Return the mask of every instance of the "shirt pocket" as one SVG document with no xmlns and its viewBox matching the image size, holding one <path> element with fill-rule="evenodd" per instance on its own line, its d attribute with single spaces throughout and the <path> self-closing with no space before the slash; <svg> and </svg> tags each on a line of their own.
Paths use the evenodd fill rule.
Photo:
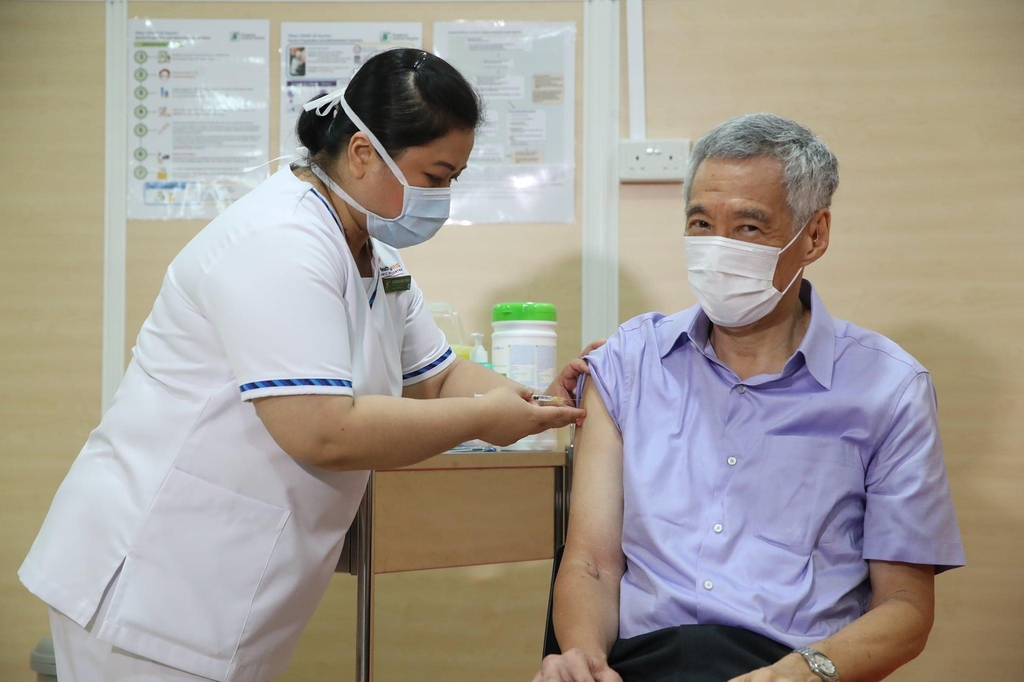
<svg viewBox="0 0 1024 682">
<path fill-rule="evenodd" d="M 756 537 L 801 555 L 809 555 L 819 543 L 828 541 L 830 531 L 845 526 L 852 506 L 863 505 L 864 487 L 864 474 L 857 447 L 840 440 L 816 437 L 767 435 L 765 442 L 759 478 L 755 521 Z"/>
<path fill-rule="evenodd" d="M 129 551 L 106 620 L 134 644 L 133 652 L 210 677 L 225 674 L 238 646 L 252 603 L 278 540 L 291 512 L 221 487 L 180 470 L 171 469 Z"/>
</svg>

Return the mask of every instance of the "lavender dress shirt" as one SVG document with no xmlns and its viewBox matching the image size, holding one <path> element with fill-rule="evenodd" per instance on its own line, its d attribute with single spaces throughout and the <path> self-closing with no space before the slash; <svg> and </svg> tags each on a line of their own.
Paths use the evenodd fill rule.
<svg viewBox="0 0 1024 682">
<path fill-rule="evenodd" d="M 602 347 L 589 356 L 591 376 L 623 439 L 624 508 L 622 546 L 628 568 L 620 583 L 620 638 L 685 624 L 722 624 L 746 628 L 796 648 L 826 638 L 866 612 L 869 603 L 868 560 L 935 565 L 938 572 L 965 564 L 940 442 L 935 393 L 929 373 L 912 357 L 888 338 L 831 317 L 808 281 L 804 281 L 800 293 L 812 316 L 805 338 L 779 375 L 758 375 L 743 382 L 717 358 L 708 338 L 711 324 L 699 305 L 671 316 L 653 313 L 630 320 Z"/>
</svg>

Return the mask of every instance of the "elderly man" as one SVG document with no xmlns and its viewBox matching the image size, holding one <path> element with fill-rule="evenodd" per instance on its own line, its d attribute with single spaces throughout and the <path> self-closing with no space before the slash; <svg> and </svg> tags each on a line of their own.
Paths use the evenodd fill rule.
<svg viewBox="0 0 1024 682">
<path fill-rule="evenodd" d="M 913 357 L 885 337 L 831 317 L 803 271 L 827 252 L 831 223 L 830 202 L 838 184 L 837 160 L 807 128 L 774 115 L 756 114 L 730 120 L 705 135 L 694 148 L 686 185 L 685 249 L 689 280 L 699 305 L 673 315 L 647 314 L 625 323 L 604 347 L 590 355 L 591 376 L 581 396 L 589 418 L 579 433 L 573 504 L 565 552 L 554 590 L 554 627 L 564 655 L 547 657 L 536 680 L 563 682 L 664 681 L 803 682 L 880 680 L 922 652 L 933 622 L 935 574 L 965 562 L 939 440 L 935 394 L 929 374 Z"/>
</svg>

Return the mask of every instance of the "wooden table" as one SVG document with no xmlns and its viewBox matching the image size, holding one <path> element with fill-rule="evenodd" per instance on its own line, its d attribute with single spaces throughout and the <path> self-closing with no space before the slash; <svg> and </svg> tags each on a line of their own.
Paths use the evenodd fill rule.
<svg viewBox="0 0 1024 682">
<path fill-rule="evenodd" d="M 446 453 L 406 468 L 371 472 L 366 493 L 348 534 L 337 571 L 357 575 L 356 682 L 373 681 L 373 628 L 374 578 L 375 574 L 486 564 L 551 559 L 556 548 L 564 543 L 571 480 L 572 446 L 564 451 L 540 452 Z"/>
</svg>

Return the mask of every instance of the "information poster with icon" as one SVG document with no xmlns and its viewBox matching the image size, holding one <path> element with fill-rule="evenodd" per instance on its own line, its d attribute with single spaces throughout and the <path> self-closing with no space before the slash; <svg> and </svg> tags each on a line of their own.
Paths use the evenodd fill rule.
<svg viewBox="0 0 1024 682">
<path fill-rule="evenodd" d="M 315 97 L 345 87 L 355 72 L 367 59 L 380 52 L 400 47 L 422 48 L 422 23 L 333 22 L 312 22 L 296 23 L 284 22 L 281 26 L 281 54 L 280 155 L 286 157 L 295 153 L 299 143 L 295 134 L 295 126 L 305 104 Z"/>
<path fill-rule="evenodd" d="M 129 160 L 128 217 L 134 219 L 207 219 L 215 216 L 267 177 L 269 144 L 269 20 L 210 20 L 134 19 L 129 22 L 129 57 L 132 73 L 129 82 Z"/>
<path fill-rule="evenodd" d="M 575 219 L 575 24 L 567 22 L 504 22 L 463 21 L 434 23 L 434 52 L 454 65 L 474 84 L 485 103 L 485 123 L 477 133 L 476 143 L 467 168 L 453 187 L 451 218 L 455 223 L 572 223 Z"/>
</svg>

